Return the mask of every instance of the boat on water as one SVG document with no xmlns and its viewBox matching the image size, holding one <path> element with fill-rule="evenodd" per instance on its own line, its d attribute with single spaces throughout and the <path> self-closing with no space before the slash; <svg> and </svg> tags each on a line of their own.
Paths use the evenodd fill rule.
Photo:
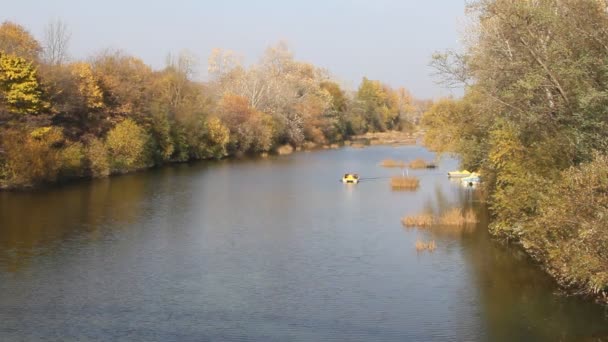
<svg viewBox="0 0 608 342">
<path fill-rule="evenodd" d="M 472 173 L 470 171 L 466 170 L 458 170 L 456 171 L 452 171 L 448 172 L 448 177 L 455 178 L 469 177 Z"/>
<path fill-rule="evenodd" d="M 347 173 L 342 177 L 341 181 L 346 184 L 348 183 L 352 184 L 356 184 L 359 182 L 359 178 L 358 174 L 353 174 Z"/>
</svg>

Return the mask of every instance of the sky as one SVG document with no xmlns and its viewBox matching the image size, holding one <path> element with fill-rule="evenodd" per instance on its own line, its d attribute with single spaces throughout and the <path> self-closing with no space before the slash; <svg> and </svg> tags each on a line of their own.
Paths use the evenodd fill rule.
<svg viewBox="0 0 608 342">
<path fill-rule="evenodd" d="M 351 89 L 356 89 L 362 77 L 379 80 L 394 87 L 406 86 L 417 98 L 434 98 L 451 95 L 455 92 L 436 84 L 429 63 L 433 52 L 459 48 L 461 27 L 464 17 L 465 0 L 214 0 L 173 0 L 169 1 L 113 0 L 96 1 L 82 0 L 22 0 L 18 1 L 0 0 L 0 21 L 9 20 L 24 26 L 38 39 L 42 39 L 45 26 L 53 19 L 59 19 L 68 25 L 71 35 L 69 52 L 73 59 L 84 59 L 105 48 L 115 48 L 140 58 L 153 67 L 159 69 L 163 67 L 168 54 L 186 50 L 195 54 L 200 62 L 199 78 L 205 79 L 207 60 L 213 48 L 230 49 L 242 55 L 248 64 L 257 61 L 267 47 L 282 40 L 286 41 L 297 59 L 328 69 L 333 77 Z"/>
</svg>

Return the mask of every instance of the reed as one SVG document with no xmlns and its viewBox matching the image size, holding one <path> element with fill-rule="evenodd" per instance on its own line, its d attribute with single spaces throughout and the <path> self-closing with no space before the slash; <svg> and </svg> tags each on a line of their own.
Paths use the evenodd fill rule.
<svg viewBox="0 0 608 342">
<path fill-rule="evenodd" d="M 436 248 L 436 244 L 434 240 L 432 240 L 428 242 L 424 242 L 420 240 L 417 240 L 415 244 L 415 247 L 418 252 L 426 250 L 428 250 L 431 252 L 433 252 Z"/>
<path fill-rule="evenodd" d="M 413 227 L 428 228 L 432 226 L 434 222 L 433 216 L 429 214 L 422 214 L 418 215 L 410 216 L 403 217 L 401 221 L 404 226 L 407 227 Z"/>
<path fill-rule="evenodd" d="M 414 190 L 418 189 L 419 185 L 419 181 L 416 177 L 402 176 L 395 176 L 391 178 L 391 188 L 394 190 Z"/>
<path fill-rule="evenodd" d="M 409 167 L 413 169 L 420 169 L 427 168 L 427 165 L 430 165 L 426 161 L 420 158 L 413 160 L 409 163 Z"/>
<path fill-rule="evenodd" d="M 439 224 L 445 226 L 455 226 L 462 227 L 460 226 L 470 225 L 474 224 L 478 222 L 478 220 L 473 210 L 467 210 L 466 212 L 461 209 L 457 208 L 453 208 L 442 215 L 439 220 Z"/>
<path fill-rule="evenodd" d="M 394 160 L 390 159 L 386 159 L 382 161 L 380 165 L 383 167 L 389 168 L 400 167 L 402 168 L 405 167 L 405 162 L 401 161 Z"/>
</svg>

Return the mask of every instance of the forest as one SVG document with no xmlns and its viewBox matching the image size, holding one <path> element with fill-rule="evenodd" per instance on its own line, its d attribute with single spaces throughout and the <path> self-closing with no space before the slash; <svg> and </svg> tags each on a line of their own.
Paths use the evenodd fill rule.
<svg viewBox="0 0 608 342">
<path fill-rule="evenodd" d="M 197 78 L 199 62 L 197 57 L 186 51 L 168 56 L 163 70 L 155 70 L 140 59 L 118 50 L 103 50 L 85 60 L 71 60 L 68 53 L 70 31 L 63 22 L 56 20 L 47 25 L 43 40 L 39 41 L 25 28 L 9 20 L 0 25 L 0 189 L 24 188 L 82 177 L 103 177 L 162 165 L 167 163 L 273 153 L 280 146 L 311 148 L 341 142 L 356 134 L 407 128 L 411 126 L 424 101 L 416 101 L 405 88 L 394 89 L 382 82 L 364 78 L 356 91 L 345 90 L 327 70 L 296 60 L 284 41 L 269 47 L 257 63 L 244 65 L 240 56 L 231 50 L 214 49 L 208 60 L 209 81 L 202 82 Z"/>
<path fill-rule="evenodd" d="M 490 231 L 500 238 L 519 244 L 570 292 L 590 296 L 608 303 L 608 2 L 595 0 L 536 0 L 532 1 L 480 0 L 468 4 L 467 11 L 471 24 L 464 37 L 464 51 L 449 51 L 435 54 L 432 62 L 445 85 L 464 85 L 465 95 L 458 99 L 448 98 L 437 101 L 422 118 L 427 131 L 425 143 L 438 151 L 457 153 L 462 159 L 463 167 L 480 171 L 484 179 L 487 198 L 493 217 Z"/>
</svg>

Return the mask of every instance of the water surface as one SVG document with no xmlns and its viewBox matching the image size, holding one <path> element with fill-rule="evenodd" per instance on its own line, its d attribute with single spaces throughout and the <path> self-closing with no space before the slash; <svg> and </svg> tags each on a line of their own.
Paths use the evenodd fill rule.
<svg viewBox="0 0 608 342">
<path fill-rule="evenodd" d="M 450 158 L 442 159 L 437 169 L 410 171 L 422 180 L 418 192 L 392 192 L 385 177 L 402 172 L 398 169 L 383 169 L 376 165 L 383 159 L 435 158 L 433 154 L 418 146 L 331 150 L 265 159 L 179 165 L 108 179 L 80 182 L 30 193 L 0 193 L 0 340 L 5 341 L 289 341 L 433 341 L 594 340 L 608 335 L 608 315 L 604 308 L 578 299 L 556 295 L 556 285 L 519 251 L 493 242 L 487 234 L 487 216 L 475 193 L 449 181 L 444 174 L 458 164 Z M 402 228 L 399 218 L 424 211 L 441 212 L 453 207 L 473 208 L 483 220 L 473 232 L 422 231 Z M 346 186 L 337 181 L 344 172 L 357 172 L 366 179 L 356 186 Z M 435 253 L 416 253 L 415 240 L 436 240 Z"/>
</svg>

